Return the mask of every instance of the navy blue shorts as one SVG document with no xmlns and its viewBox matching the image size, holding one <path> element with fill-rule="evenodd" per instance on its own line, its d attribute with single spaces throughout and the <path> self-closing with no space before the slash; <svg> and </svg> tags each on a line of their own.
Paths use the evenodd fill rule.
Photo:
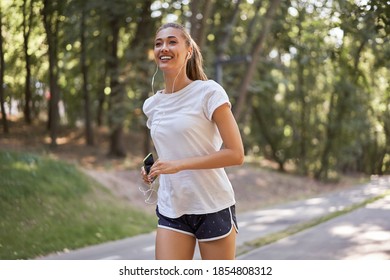
<svg viewBox="0 0 390 280">
<path fill-rule="evenodd" d="M 211 241 L 221 239 L 229 235 L 233 229 L 238 233 L 238 229 L 235 212 L 235 205 L 229 207 L 218 212 L 206 214 L 194 214 L 184 215 L 178 218 L 169 218 L 160 214 L 157 206 L 156 213 L 158 217 L 158 227 L 176 231 L 193 236 L 201 242 L 204 241 Z"/>
</svg>

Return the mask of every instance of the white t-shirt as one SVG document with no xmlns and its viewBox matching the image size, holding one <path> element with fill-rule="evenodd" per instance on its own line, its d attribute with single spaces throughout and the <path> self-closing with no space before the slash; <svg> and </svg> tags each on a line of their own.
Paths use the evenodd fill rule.
<svg viewBox="0 0 390 280">
<path fill-rule="evenodd" d="M 174 160 L 205 155 L 221 150 L 222 140 L 217 127 L 211 118 L 215 109 L 226 103 L 230 106 L 229 98 L 224 89 L 218 84 L 211 80 L 206 81 L 196 80 L 184 88 L 172 94 L 164 94 L 161 90 L 146 100 L 142 108 L 147 118 L 147 125 L 151 132 L 151 136 L 160 160 Z M 172 218 L 176 218 L 186 214 L 203 214 L 216 212 L 235 204 L 234 191 L 225 171 L 223 168 L 210 169 L 186 170 L 173 174 L 162 174 L 159 179 L 158 202 L 159 211 L 162 215 Z"/>
</svg>

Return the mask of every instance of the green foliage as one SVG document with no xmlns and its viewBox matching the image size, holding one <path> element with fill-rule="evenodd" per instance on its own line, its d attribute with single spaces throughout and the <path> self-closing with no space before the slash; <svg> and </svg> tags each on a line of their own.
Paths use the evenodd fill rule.
<svg viewBox="0 0 390 280">
<path fill-rule="evenodd" d="M 282 1 L 276 12 L 269 35 L 266 39 L 253 81 L 249 85 L 245 116 L 239 125 L 243 130 L 246 151 L 278 161 L 282 170 L 286 163 L 294 163 L 299 173 L 326 179 L 329 173 L 358 172 L 383 174 L 390 172 L 390 150 L 389 68 L 390 54 L 389 5 L 380 0 L 358 1 L 310 1 L 292 0 Z M 69 0 L 60 2 L 65 8 L 60 18 L 58 37 L 59 79 L 60 96 L 65 108 L 63 123 L 74 125 L 85 122 L 83 79 L 81 64 L 81 11 L 86 11 L 85 51 L 89 76 L 87 88 L 89 93 L 92 120 L 101 119 L 103 124 L 126 125 L 125 129 L 145 129 L 144 120 L 140 112 L 143 101 L 151 92 L 151 78 L 156 68 L 150 56 L 156 27 L 170 20 L 176 20 L 188 26 L 193 11 L 202 20 L 202 10 L 191 11 L 191 1 L 145 1 L 133 0 L 99 1 Z M 265 17 L 270 1 L 233 1 L 215 0 L 211 16 L 204 21 L 205 43 L 202 49 L 206 72 L 211 79 L 216 79 L 216 59 L 242 58 L 238 62 L 222 64 L 223 78 L 221 82 L 231 98 L 233 106 L 239 98 L 237 93 L 248 65 L 247 59 L 263 30 Z M 2 1 L 5 58 L 6 62 L 5 81 L 6 101 L 10 103 L 12 99 L 23 105 L 24 76 L 23 37 L 21 33 L 23 0 Z M 48 111 L 43 93 L 48 90 L 48 47 L 41 16 L 43 1 L 35 0 L 33 4 L 33 16 L 29 46 L 32 62 L 33 96 L 35 117 L 46 116 Z M 113 58 L 113 27 L 119 29 L 117 57 Z M 155 89 L 164 87 L 161 71 L 156 77 Z"/>
<path fill-rule="evenodd" d="M 69 164 L 48 158 L 29 154 L 23 154 L 0 151 L 0 211 L 2 217 L 0 223 L 0 259 L 27 259 L 66 249 L 72 249 L 79 248 L 84 246 L 127 237 L 154 230 L 154 217 L 136 211 L 126 204 L 121 202 L 111 194 L 78 170 L 74 165 Z"/>
</svg>

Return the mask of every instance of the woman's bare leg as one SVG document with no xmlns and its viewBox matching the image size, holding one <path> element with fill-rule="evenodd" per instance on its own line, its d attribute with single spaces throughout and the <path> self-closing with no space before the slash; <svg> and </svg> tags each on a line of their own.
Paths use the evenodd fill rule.
<svg viewBox="0 0 390 280">
<path fill-rule="evenodd" d="M 162 228 L 158 228 L 156 238 L 156 245 L 155 256 L 157 260 L 189 260 L 193 259 L 194 252 L 196 243 L 196 239 L 192 236 L 182 233 L 167 229 Z"/>
<path fill-rule="evenodd" d="M 226 237 L 218 240 L 213 241 L 199 242 L 199 247 L 202 259 L 207 260 L 231 260 L 235 259 L 236 247 L 236 231 L 233 226 L 232 232 Z"/>
</svg>

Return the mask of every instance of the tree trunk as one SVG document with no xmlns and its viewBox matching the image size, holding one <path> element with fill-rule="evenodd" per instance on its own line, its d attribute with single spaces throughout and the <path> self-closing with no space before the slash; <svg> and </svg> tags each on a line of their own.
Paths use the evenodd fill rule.
<svg viewBox="0 0 390 280">
<path fill-rule="evenodd" d="M 337 136 L 342 129 L 342 125 L 344 118 L 348 111 L 349 101 L 351 94 L 352 94 L 349 89 L 342 89 L 341 91 L 335 88 L 331 97 L 328 118 L 324 149 L 321 156 L 321 164 L 319 168 L 315 173 L 315 178 L 319 180 L 327 180 L 330 167 L 330 158 Z M 360 42 L 360 44 L 354 56 L 354 62 L 352 66 L 349 66 L 347 60 L 340 57 L 340 63 L 341 67 L 345 67 L 342 72 L 345 79 L 351 79 L 351 84 L 357 84 L 359 76 L 359 64 L 361 53 L 367 41 Z M 336 92 L 336 91 L 338 92 L 338 97 Z"/>
<path fill-rule="evenodd" d="M 256 69 L 257 64 L 262 53 L 264 44 L 267 37 L 271 28 L 276 10 L 280 4 L 282 0 L 273 0 L 275 1 L 270 1 L 270 5 L 265 15 L 263 26 L 263 31 L 259 35 L 254 45 L 251 55 L 252 59 L 247 68 L 246 73 L 242 76 L 244 77 L 238 91 L 238 99 L 235 105 L 234 114 L 237 120 L 240 119 L 246 103 L 248 87 L 252 80 Z"/>
<path fill-rule="evenodd" d="M 387 91 L 386 109 L 384 113 L 382 118 L 383 126 L 385 134 L 385 147 L 383 151 L 383 156 L 381 157 L 385 158 L 385 157 L 390 154 L 390 92 L 389 85 Z M 382 164 L 380 165 L 378 173 L 381 174 L 385 173 L 388 174 L 390 173 L 390 161 L 387 157 L 387 162 L 385 162 L 382 158 Z"/>
<path fill-rule="evenodd" d="M 222 85 L 223 79 L 223 70 L 222 66 L 225 61 L 225 53 L 230 41 L 232 35 L 233 27 L 236 26 L 238 17 L 240 12 L 239 6 L 242 0 L 236 0 L 235 6 L 231 15 L 224 17 L 224 19 L 229 19 L 229 21 L 224 23 L 222 26 L 224 26 L 223 31 L 222 29 L 221 39 L 218 43 L 216 58 L 215 65 L 216 68 L 215 73 L 215 81 Z"/>
<path fill-rule="evenodd" d="M 198 45 L 200 49 L 203 49 L 206 37 L 207 27 L 207 21 L 210 17 L 213 6 L 215 2 L 214 0 L 205 0 L 201 1 L 191 1 L 190 3 L 191 15 L 190 19 L 191 27 L 191 35 L 194 40 Z"/>
<path fill-rule="evenodd" d="M 110 136 L 110 145 L 109 156 L 116 157 L 126 157 L 126 152 L 123 136 L 124 136 L 123 129 L 123 120 L 120 116 L 116 117 L 117 112 L 117 108 L 121 106 L 124 99 L 124 94 L 119 79 L 119 66 L 118 49 L 119 37 L 120 25 L 118 17 L 111 19 L 110 23 L 112 39 L 111 44 L 111 56 L 108 63 L 109 67 L 110 85 L 111 90 L 110 99 L 110 117 L 109 124 L 111 129 Z"/>
<path fill-rule="evenodd" d="M 4 56 L 3 41 L 2 26 L 3 28 L 2 20 L 2 16 L 1 5 L 0 7 L 0 103 L 2 118 L 3 131 L 6 135 L 7 134 L 9 133 L 9 129 L 7 117 L 5 110 L 4 101 L 5 103 L 4 92 L 4 85 L 3 87 L 4 81 L 5 65 Z"/>
<path fill-rule="evenodd" d="M 106 58 L 103 63 L 103 69 L 101 72 L 101 76 L 99 80 L 98 95 L 98 105 L 96 118 L 96 122 L 98 127 L 101 127 L 104 123 L 103 118 L 104 120 L 104 105 L 106 101 L 106 95 L 104 91 L 106 87 L 107 78 L 108 74 L 108 61 Z M 109 44 L 107 36 L 105 39 L 105 43 L 104 54 L 109 54 Z"/>
<path fill-rule="evenodd" d="M 328 123 L 326 129 L 326 134 L 324 138 L 325 140 L 324 149 L 323 149 L 320 162 L 321 162 L 320 168 L 315 172 L 315 179 L 320 180 L 328 177 L 327 173 L 329 168 L 329 156 L 334 140 L 336 132 L 335 133 L 334 123 L 332 115 L 334 112 L 335 105 L 336 93 L 333 91 L 331 95 L 329 106 L 329 110 L 327 120 L 328 118 Z"/>
<path fill-rule="evenodd" d="M 143 2 L 143 5 L 139 17 L 141 19 L 137 26 L 134 39 L 132 41 L 129 47 L 137 57 L 133 58 L 142 62 L 135 65 L 139 78 L 136 86 L 142 90 L 142 101 L 146 100 L 150 93 L 150 78 L 154 74 L 155 68 L 146 63 L 149 59 L 148 58 L 148 52 L 149 48 L 153 45 L 154 36 L 145 36 L 145 34 L 148 34 L 150 30 L 156 30 L 156 20 L 150 17 L 151 10 L 150 8 L 153 1 L 149 0 Z M 144 138 L 143 141 L 143 152 L 145 155 L 151 152 L 152 147 L 151 142 L 150 136 L 150 132 L 146 125 L 142 126 Z"/>
<path fill-rule="evenodd" d="M 307 153 L 306 149 L 307 147 L 307 129 L 308 123 L 306 123 L 307 117 L 307 104 L 305 96 L 305 85 L 304 68 L 302 56 L 304 55 L 304 49 L 298 46 L 297 63 L 297 77 L 296 90 L 300 104 L 300 121 L 299 126 L 300 133 L 299 154 L 299 169 L 302 175 L 307 175 L 306 159 Z M 299 28 L 297 40 L 301 40 L 302 32 L 302 23 L 305 19 L 305 11 L 299 11 L 299 17 L 298 28 Z"/>
<path fill-rule="evenodd" d="M 285 172 L 285 166 L 284 168 L 285 160 L 285 159 L 280 157 L 278 154 L 278 142 L 273 139 L 272 138 L 268 128 L 269 126 L 261 114 L 260 110 L 254 106 L 252 106 L 253 115 L 257 122 L 260 127 L 261 133 L 270 147 L 272 152 L 272 159 L 278 163 L 278 167 L 280 172 Z"/>
<path fill-rule="evenodd" d="M 33 15 L 33 6 L 34 0 L 30 0 L 29 11 L 27 11 L 27 0 L 23 0 L 23 33 L 24 43 L 23 41 L 24 50 L 26 75 L 25 80 L 25 94 L 24 115 L 24 119 L 27 124 L 32 124 L 32 118 L 31 114 L 32 108 L 32 103 L 31 80 L 31 56 L 28 51 L 29 49 L 29 40 L 31 32 Z M 28 17 L 27 15 L 28 12 Z"/>
<path fill-rule="evenodd" d="M 47 37 L 48 46 L 49 62 L 49 81 L 50 89 L 49 102 L 48 125 L 51 141 L 51 146 L 53 147 L 57 146 L 57 142 L 59 123 L 59 106 L 58 108 L 59 100 L 58 71 L 58 38 L 59 24 L 60 2 L 55 2 L 48 0 L 44 0 L 44 6 L 42 11 L 43 15 L 43 21 Z"/>
<path fill-rule="evenodd" d="M 85 24 L 87 11 L 86 10 L 85 3 L 82 8 L 81 24 L 80 28 L 81 42 L 81 68 L 83 79 L 83 89 L 84 103 L 85 125 L 85 132 L 86 144 L 89 146 L 93 146 L 94 144 L 93 130 L 92 125 L 90 103 L 90 97 L 88 87 L 88 68 L 86 54 L 87 49 L 86 38 Z"/>
</svg>

